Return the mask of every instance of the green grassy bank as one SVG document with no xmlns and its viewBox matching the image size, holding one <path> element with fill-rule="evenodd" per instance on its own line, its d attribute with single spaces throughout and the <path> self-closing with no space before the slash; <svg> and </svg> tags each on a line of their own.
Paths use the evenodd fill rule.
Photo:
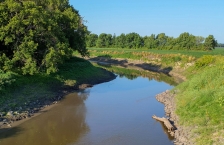
<svg viewBox="0 0 224 145">
<path fill-rule="evenodd" d="M 89 51 L 95 53 L 105 51 L 116 52 L 118 57 L 119 55 L 120 57 L 124 56 L 122 54 L 123 51 L 125 53 L 127 58 L 128 58 L 128 54 L 135 52 L 143 52 L 154 53 L 158 55 L 159 54 L 177 54 L 191 56 L 198 58 L 204 55 L 223 55 L 224 57 L 224 48 L 222 47 L 218 47 L 211 51 L 201 51 L 189 50 L 191 51 L 183 50 L 163 50 L 147 49 L 132 49 L 110 48 L 88 48 Z"/>
<path fill-rule="evenodd" d="M 47 101 L 51 101 L 55 97 L 60 96 L 69 91 L 73 91 L 79 87 L 77 86 L 84 83 L 91 84 L 96 84 L 102 82 L 107 81 L 113 78 L 111 74 L 100 68 L 94 66 L 89 62 L 83 59 L 78 58 L 74 57 L 59 67 L 59 71 L 57 73 L 49 75 L 45 74 L 29 75 L 24 76 L 16 73 L 10 72 L 4 73 L 0 71 L 0 113 L 2 112 L 3 116 L 8 111 L 19 111 L 17 110 L 24 111 L 30 108 L 29 103 L 32 107 L 32 102 L 35 102 L 37 100 Z M 22 107 L 24 109 L 18 109 Z"/>
<path fill-rule="evenodd" d="M 203 56 L 196 61 L 195 65 L 191 67 L 187 70 L 188 78 L 187 80 L 176 87 L 175 90 L 177 90 L 176 101 L 177 108 L 176 112 L 180 119 L 180 123 L 185 126 L 188 126 L 192 128 L 191 132 L 192 138 L 195 138 L 195 142 L 202 145 L 209 144 L 224 144 L 224 56 Z"/>
<path fill-rule="evenodd" d="M 163 66 L 161 67 L 169 66 L 174 69 L 176 69 L 178 63 L 179 64 L 178 68 L 183 70 L 181 75 L 185 75 L 188 79 L 186 81 L 178 85 L 173 89 L 177 92 L 175 100 L 176 100 L 176 112 L 179 117 L 181 125 L 191 128 L 190 136 L 194 141 L 197 144 L 203 145 L 208 144 L 224 144 L 224 62 L 223 49 L 215 50 L 211 52 L 189 52 L 193 54 L 185 52 L 174 53 L 170 50 L 169 53 L 165 53 L 162 51 L 157 50 L 154 52 L 134 50 L 120 50 L 116 51 L 115 49 L 107 50 L 109 49 L 98 49 L 90 49 L 91 57 L 123 58 L 136 60 L 140 60 L 143 62 L 159 65 Z M 185 65 L 189 63 L 192 65 Z"/>
</svg>

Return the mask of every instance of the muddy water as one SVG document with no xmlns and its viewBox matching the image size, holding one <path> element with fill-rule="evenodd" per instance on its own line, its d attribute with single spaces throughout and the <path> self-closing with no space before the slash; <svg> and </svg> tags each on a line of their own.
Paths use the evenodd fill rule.
<svg viewBox="0 0 224 145">
<path fill-rule="evenodd" d="M 164 116 L 164 109 L 162 104 L 156 101 L 155 95 L 173 87 L 163 82 L 159 82 L 140 77 L 130 80 L 124 77 L 116 77 L 118 78 L 110 82 L 97 85 L 92 88 L 87 89 L 82 92 L 68 94 L 63 101 L 53 108 L 30 120 L 25 122 L 18 126 L 0 134 L 0 145 L 167 145 L 172 144 L 172 138 L 167 135 L 166 130 L 160 123 L 152 119 L 151 117 L 154 113 L 158 116 Z"/>
</svg>

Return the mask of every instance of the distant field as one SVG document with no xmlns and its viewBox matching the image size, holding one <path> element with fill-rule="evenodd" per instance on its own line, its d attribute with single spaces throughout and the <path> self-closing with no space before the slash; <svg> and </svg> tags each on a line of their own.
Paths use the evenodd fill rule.
<svg viewBox="0 0 224 145">
<path fill-rule="evenodd" d="M 217 48 L 211 51 L 194 51 L 178 50 L 155 50 L 149 49 L 151 50 L 147 49 L 129 49 L 113 48 L 87 48 L 90 50 L 98 50 L 96 51 L 102 50 L 115 51 L 132 52 L 150 52 L 160 54 L 181 54 L 186 55 L 193 56 L 197 58 L 198 58 L 204 55 L 223 55 L 224 57 L 224 47 L 220 48 Z"/>
</svg>

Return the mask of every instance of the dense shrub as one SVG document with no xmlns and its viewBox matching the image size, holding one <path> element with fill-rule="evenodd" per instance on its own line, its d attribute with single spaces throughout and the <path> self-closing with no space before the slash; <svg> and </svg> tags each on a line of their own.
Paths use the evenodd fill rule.
<svg viewBox="0 0 224 145">
<path fill-rule="evenodd" d="M 210 55 L 205 55 L 203 56 L 196 61 L 195 66 L 198 68 L 202 67 L 207 66 L 213 62 L 214 60 L 214 56 Z"/>
</svg>

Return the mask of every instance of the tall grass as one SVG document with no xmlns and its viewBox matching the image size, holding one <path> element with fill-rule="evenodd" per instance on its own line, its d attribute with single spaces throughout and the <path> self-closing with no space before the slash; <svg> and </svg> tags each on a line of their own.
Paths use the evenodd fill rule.
<svg viewBox="0 0 224 145">
<path fill-rule="evenodd" d="M 181 91 L 176 95 L 177 113 L 179 115 L 181 124 L 186 126 L 190 126 L 194 128 L 192 132 L 193 132 L 192 136 L 194 137 L 197 136 L 196 141 L 197 144 L 221 144 L 220 139 L 224 139 L 224 78 L 224 57 L 218 56 L 214 57 L 214 61 L 206 62 L 208 65 L 199 66 L 195 65 L 190 69 L 195 71 L 193 76 L 185 82 L 177 86 L 175 89 Z"/>
<path fill-rule="evenodd" d="M 196 58 L 192 56 L 180 54 L 181 53 L 175 54 L 170 53 L 166 54 L 156 53 L 144 51 L 136 51 L 124 50 L 120 51 L 103 49 L 99 50 L 101 49 L 94 50 L 96 49 L 91 49 L 89 50 L 91 58 L 92 57 L 100 57 L 117 58 L 130 59 L 135 60 L 139 60 L 147 63 L 149 62 L 157 65 L 162 65 L 162 67 L 173 66 L 176 64 L 174 63 L 180 62 L 184 65 L 185 64 L 190 63 L 196 60 Z"/>
</svg>

